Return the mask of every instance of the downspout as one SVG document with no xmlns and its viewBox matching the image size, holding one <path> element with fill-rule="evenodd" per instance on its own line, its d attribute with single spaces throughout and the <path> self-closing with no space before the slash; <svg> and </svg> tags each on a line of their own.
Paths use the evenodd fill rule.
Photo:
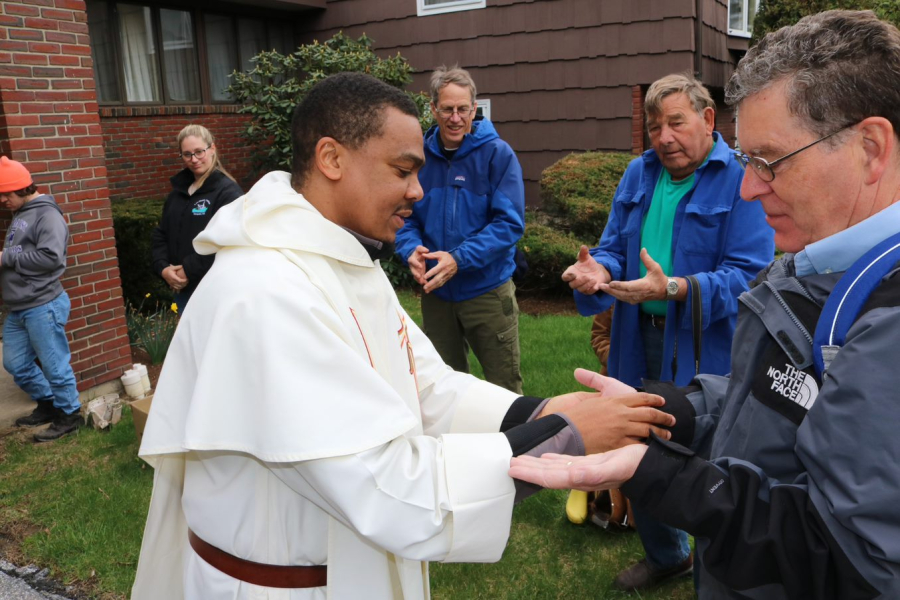
<svg viewBox="0 0 900 600">
<path fill-rule="evenodd" d="M 702 83 L 702 62 L 703 56 L 702 52 L 703 32 L 703 4 L 704 0 L 695 0 L 695 12 L 696 16 L 695 35 L 694 71 L 695 78 Z"/>
</svg>

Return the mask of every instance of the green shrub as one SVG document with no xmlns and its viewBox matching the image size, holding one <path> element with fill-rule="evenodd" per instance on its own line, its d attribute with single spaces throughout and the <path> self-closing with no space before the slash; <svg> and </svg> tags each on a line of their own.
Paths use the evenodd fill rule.
<svg viewBox="0 0 900 600">
<path fill-rule="evenodd" d="M 400 54 L 384 59 L 379 57 L 371 50 L 372 40 L 363 35 L 356 41 L 339 31 L 329 40 L 300 46 L 295 52 L 285 55 L 272 51 L 262 52 L 250 60 L 255 66 L 248 72 L 233 72 L 229 92 L 242 107 L 239 112 L 253 116 L 244 133 L 247 145 L 255 149 L 254 164 L 261 173 L 273 170 L 291 170 L 291 144 L 290 127 L 293 110 L 315 84 L 330 75 L 342 72 L 365 72 L 401 90 L 410 83 L 412 68 Z M 420 109 L 420 125 L 425 131 L 431 124 L 431 115 L 427 108 L 430 100 L 427 95 L 407 92 Z"/>
<path fill-rule="evenodd" d="M 568 285 L 561 280 L 562 272 L 575 261 L 580 245 L 596 246 L 608 219 L 615 190 L 628 165 L 635 157 L 629 154 L 590 152 L 566 156 L 543 171 L 541 182 L 541 195 L 543 202 L 541 208 L 526 211 L 526 231 L 518 246 L 525 253 L 530 271 L 518 286 L 523 292 L 563 294 L 571 293 Z"/>
<path fill-rule="evenodd" d="M 541 181 L 541 194 L 543 211 L 555 216 L 579 239 L 590 240 L 592 245 L 596 244 L 607 222 L 612 200 L 619 182 L 628 165 L 635 157 L 629 154 L 590 152 L 566 156 L 543 171 Z"/>
<path fill-rule="evenodd" d="M 575 261 L 579 247 L 583 243 L 570 233 L 566 233 L 536 221 L 537 217 L 530 210 L 526 215 L 526 230 L 518 246 L 525 254 L 530 267 L 523 281 L 517 283 L 517 287 L 523 294 L 566 294 L 570 292 L 568 285 L 560 279 L 563 271 Z"/>
<path fill-rule="evenodd" d="M 111 202 L 114 231 L 124 298 L 132 306 L 143 306 L 147 293 L 166 306 L 172 302 L 172 292 L 162 279 L 153 272 L 151 256 L 151 233 L 158 224 L 162 213 L 164 198 L 146 200 L 116 200 Z"/>
</svg>

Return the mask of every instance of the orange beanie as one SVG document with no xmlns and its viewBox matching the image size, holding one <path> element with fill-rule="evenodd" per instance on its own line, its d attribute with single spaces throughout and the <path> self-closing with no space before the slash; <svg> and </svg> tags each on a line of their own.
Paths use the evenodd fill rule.
<svg viewBox="0 0 900 600">
<path fill-rule="evenodd" d="M 24 189 L 33 183 L 32 177 L 26 167 L 19 162 L 10 159 L 4 156 L 0 157 L 0 193 L 6 193 L 13 192 Z"/>
</svg>

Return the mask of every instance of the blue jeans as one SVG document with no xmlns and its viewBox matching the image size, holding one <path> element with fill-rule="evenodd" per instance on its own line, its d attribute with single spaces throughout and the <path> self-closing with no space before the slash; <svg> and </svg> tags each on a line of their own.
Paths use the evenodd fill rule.
<svg viewBox="0 0 900 600">
<path fill-rule="evenodd" d="M 654 570 L 667 569 L 684 561 L 691 552 L 686 532 L 670 527 L 660 522 L 636 506 L 633 506 L 637 530 L 645 550 L 650 567 Z M 658 380 L 662 366 L 662 351 L 664 336 L 663 331 L 653 327 L 649 320 L 642 316 L 640 329 L 645 349 L 645 357 L 647 364 L 647 379 Z"/>
<path fill-rule="evenodd" d="M 70 364 L 71 357 L 64 328 L 70 312 L 70 299 L 64 291 L 53 300 L 43 305 L 28 309 L 10 312 L 3 326 L 3 366 L 13 376 L 15 383 L 36 402 L 52 401 L 55 407 L 68 414 L 73 414 L 81 408 L 74 374 Z M 36 364 L 35 359 L 40 360 L 41 368 Z"/>
</svg>

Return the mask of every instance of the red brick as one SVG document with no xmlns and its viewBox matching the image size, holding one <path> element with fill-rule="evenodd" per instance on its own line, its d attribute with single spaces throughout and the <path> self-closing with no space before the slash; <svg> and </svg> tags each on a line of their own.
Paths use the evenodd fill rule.
<svg viewBox="0 0 900 600">
<path fill-rule="evenodd" d="M 28 42 L 22 41 L 2 40 L 4 41 L 0 41 L 0 50 L 9 51 L 28 51 Z"/>
<path fill-rule="evenodd" d="M 11 127 L 18 126 L 22 127 L 40 124 L 40 116 L 35 114 L 30 114 L 26 115 L 7 115 L 6 120 L 7 126 Z M 4 92 L 4 99 L 15 93 L 13 92 Z"/>
<path fill-rule="evenodd" d="M 17 82 L 17 89 L 30 89 L 43 90 L 49 88 L 49 82 L 45 80 L 35 79 L 19 79 Z"/>
<path fill-rule="evenodd" d="M 61 160 L 55 161 L 48 163 L 48 169 L 55 171 L 63 171 L 63 179 L 67 179 L 66 175 L 70 170 L 75 168 L 78 163 L 74 160 L 68 159 L 66 160 Z"/>
<path fill-rule="evenodd" d="M 7 15 L 0 15 L 0 27 L 22 27 L 24 22 L 24 18 Z"/>
<path fill-rule="evenodd" d="M 75 244 L 85 243 L 102 239 L 102 235 L 100 231 L 96 232 L 85 233 L 72 236 L 72 243 Z M 85 283 L 89 281 L 94 281 L 99 279 L 86 279 L 86 277 L 82 277 L 80 282 Z M 99 278 L 104 279 L 106 278 L 106 274 Z"/>
<path fill-rule="evenodd" d="M 104 370 L 107 363 L 119 358 L 119 354 L 117 350 L 110 350 L 112 351 L 102 352 L 91 357 L 91 361 L 93 365 L 100 365 L 104 367 Z"/>
<path fill-rule="evenodd" d="M 74 146 L 74 140 L 71 138 L 59 137 L 47 140 L 46 141 L 46 147 L 55 147 L 57 148 L 70 147 Z"/>
<path fill-rule="evenodd" d="M 75 21 L 74 13 L 70 10 L 58 10 L 50 8 L 45 8 L 40 11 L 41 16 L 48 19 L 54 19 L 60 21 Z"/>
<path fill-rule="evenodd" d="M 81 22 L 69 23 L 71 22 L 60 21 L 59 24 L 59 28 L 61 31 L 79 33 L 88 33 L 88 28 L 86 23 Z"/>
<path fill-rule="evenodd" d="M 11 15 L 30 16 L 38 16 L 40 13 L 40 8 L 35 6 L 30 6 L 12 3 L 13 2 L 7 2 L 4 7 L 5 13 Z"/>
<path fill-rule="evenodd" d="M 60 54 L 60 46 L 59 44 L 43 42 L 30 42 L 29 45 L 29 51 L 34 52 L 38 52 L 48 54 Z"/>
<path fill-rule="evenodd" d="M 133 361 L 130 345 L 125 345 L 120 351 L 122 358 L 111 362 L 106 365 L 107 369 L 109 369 L 112 376 L 105 380 L 111 380 L 120 377 L 125 370 L 120 368 L 123 367 L 130 366 Z"/>
<path fill-rule="evenodd" d="M 53 112 L 53 104 L 37 102 L 31 103 L 23 103 L 21 106 L 23 113 L 36 113 L 40 114 L 51 113 Z"/>
<path fill-rule="evenodd" d="M 10 39 L 40 41 L 44 40 L 44 35 L 42 31 L 29 29 L 10 29 L 8 31 Z"/>
<path fill-rule="evenodd" d="M 35 93 L 35 99 L 40 102 L 60 102 L 66 100 L 66 92 L 52 91 L 40 91 Z M 46 113 L 51 113 L 54 111 L 50 110 Z"/>
<path fill-rule="evenodd" d="M 73 33 L 66 33 L 55 31 L 49 31 L 45 33 L 45 41 L 50 42 L 72 44 L 77 43 L 77 35 Z M 77 61 L 73 64 L 79 64 Z"/>
<path fill-rule="evenodd" d="M 85 55 L 85 56 L 90 54 L 90 48 L 88 45 L 66 44 L 62 44 L 61 47 L 62 52 L 69 55 L 78 55 L 80 56 Z"/>
<path fill-rule="evenodd" d="M 58 9 L 69 9 L 82 12 L 86 10 L 86 3 L 82 0 L 55 0 L 54 6 Z"/>
<path fill-rule="evenodd" d="M 36 17 L 25 17 L 25 26 L 33 29 L 46 30 L 58 30 L 59 26 L 59 21 L 52 19 L 48 19 Z"/>
<path fill-rule="evenodd" d="M 35 160 L 53 160 L 59 157 L 59 150 L 34 150 L 29 153 L 29 158 Z"/>
<path fill-rule="evenodd" d="M 73 56 L 61 55 L 51 55 L 49 58 L 49 64 L 59 66 L 79 66 L 79 61 L 78 57 Z"/>
<path fill-rule="evenodd" d="M 56 129 L 53 127 L 27 127 L 24 131 L 25 136 L 30 138 L 37 137 L 48 137 L 56 135 Z"/>
<path fill-rule="evenodd" d="M 60 80 L 54 80 L 51 84 L 53 89 L 63 90 L 84 89 L 85 86 L 83 81 L 78 79 L 62 79 Z M 68 73 L 68 70 L 65 72 Z"/>
<path fill-rule="evenodd" d="M 31 150 L 43 148 L 49 140 L 34 140 L 14 139 L 10 141 L 10 145 L 16 150 Z"/>
<path fill-rule="evenodd" d="M 32 73 L 31 67 L 23 66 L 4 66 L 0 66 L 0 76 L 23 77 L 30 77 Z"/>
</svg>

